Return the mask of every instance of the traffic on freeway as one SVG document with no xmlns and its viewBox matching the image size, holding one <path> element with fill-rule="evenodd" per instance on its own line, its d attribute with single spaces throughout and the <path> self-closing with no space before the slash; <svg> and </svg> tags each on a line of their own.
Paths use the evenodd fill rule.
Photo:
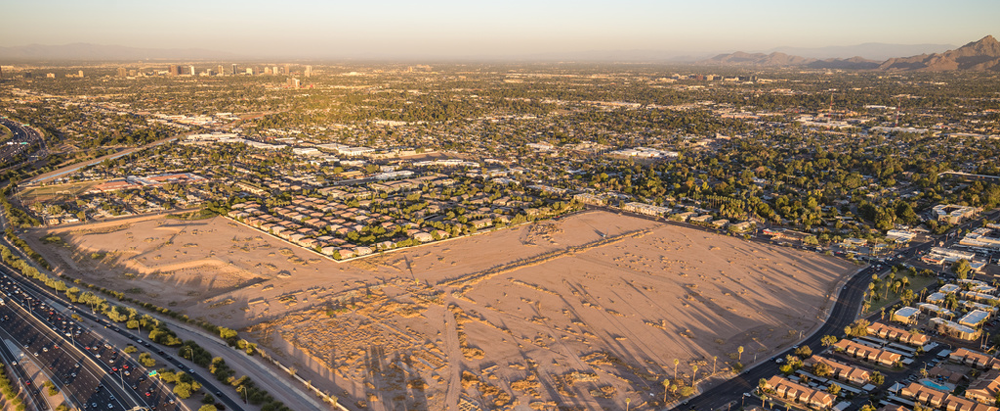
<svg viewBox="0 0 1000 411">
<path fill-rule="evenodd" d="M 44 155 L 44 141 L 42 137 L 36 130 L 9 119 L 0 117 L 0 124 L 10 130 L 13 136 L 8 140 L 0 143 L 0 167 L 7 167 L 17 162 L 25 160 L 30 153 L 28 149 L 37 148 L 41 148 L 42 153 L 34 153 L 34 155 Z"/>
<path fill-rule="evenodd" d="M 97 363 L 102 365 L 105 373 L 114 377 L 112 382 L 118 381 L 116 386 L 103 385 L 103 388 L 120 389 L 131 389 L 128 394 L 136 397 L 138 406 L 160 410 L 178 410 L 179 403 L 165 386 L 161 391 L 150 391 L 153 382 L 161 386 L 157 378 L 148 378 L 148 370 L 131 360 L 129 356 L 119 351 L 122 347 L 115 347 L 101 333 L 115 333 L 134 341 L 134 345 L 144 347 L 155 357 L 185 372 L 201 384 L 204 390 L 213 394 L 217 401 L 216 407 L 221 410 L 231 409 L 241 411 L 241 405 L 226 395 L 215 385 L 219 382 L 203 376 L 174 356 L 120 327 L 85 310 L 76 310 L 65 300 L 65 296 L 53 293 L 12 273 L 8 267 L 0 266 L 0 286 L 9 286 L 18 291 L 17 296 L 23 295 L 40 305 L 42 304 L 57 317 L 55 325 L 62 333 L 62 321 L 80 328 L 81 332 L 78 337 L 74 328 L 68 337 L 64 332 L 60 335 L 67 339 L 66 344 L 73 344 Z M 72 314 L 104 326 L 103 328 L 86 329 L 81 327 L 71 318 Z M 53 305 L 60 307 L 68 307 L 62 312 L 58 309 L 53 309 Z M 13 293 L 0 288 L 5 293 Z M 135 372 L 136 367 L 141 371 Z M 118 394 L 124 395 L 124 391 Z"/>
<path fill-rule="evenodd" d="M 69 310 L 55 306 L 44 298 L 24 290 L 12 278 L 0 278 L 0 291 L 3 295 L 3 304 L 0 308 L 0 320 L 3 324 L 0 336 L 7 347 L 12 347 L 21 353 L 15 360 L 33 362 L 62 392 L 67 401 L 80 409 L 128 410 L 138 407 L 149 409 L 178 410 L 176 400 L 165 385 L 154 378 L 149 378 L 148 371 L 133 361 L 124 353 L 69 317 Z"/>
</svg>

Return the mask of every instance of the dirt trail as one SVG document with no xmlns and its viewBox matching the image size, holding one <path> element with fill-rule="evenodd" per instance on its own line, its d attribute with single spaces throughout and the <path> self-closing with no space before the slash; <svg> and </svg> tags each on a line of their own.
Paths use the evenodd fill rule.
<svg viewBox="0 0 1000 411">
<path fill-rule="evenodd" d="M 448 358 L 449 380 L 445 402 L 448 411 L 459 411 L 459 396 L 462 392 L 461 383 L 461 365 L 464 359 L 458 340 L 457 322 L 453 312 L 450 310 L 444 310 L 445 332 L 445 339 L 446 357 Z"/>
</svg>

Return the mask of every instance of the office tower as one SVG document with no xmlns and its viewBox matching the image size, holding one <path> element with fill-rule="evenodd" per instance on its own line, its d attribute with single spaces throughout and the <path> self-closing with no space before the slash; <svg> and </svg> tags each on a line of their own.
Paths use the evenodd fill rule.
<svg viewBox="0 0 1000 411">
<path fill-rule="evenodd" d="M 84 73 L 83 70 L 78 70 L 78 77 L 82 78 L 84 77 Z"/>
<path fill-rule="evenodd" d="M 291 73 L 290 66 L 289 64 L 285 64 L 284 67 L 284 74 L 286 75 L 290 75 Z"/>
<path fill-rule="evenodd" d="M 231 73 L 234 77 L 237 73 L 237 66 L 236 64 L 232 64 L 231 67 L 232 68 Z"/>
<path fill-rule="evenodd" d="M 247 67 L 249 68 L 246 68 L 246 74 L 251 76 L 254 75 L 254 70 L 255 69 Z"/>
<path fill-rule="evenodd" d="M 176 65 L 170 65 L 169 67 L 168 74 L 171 75 L 178 75 L 180 74 L 180 70 L 178 66 Z"/>
<path fill-rule="evenodd" d="M 217 66 L 217 75 L 221 76 L 224 75 L 224 68 L 221 64 Z"/>
<path fill-rule="evenodd" d="M 268 75 L 272 74 L 271 68 L 266 66 L 265 65 L 263 74 Z"/>
<path fill-rule="evenodd" d="M 192 64 L 192 66 L 189 66 L 190 70 L 190 74 L 191 76 L 195 76 L 196 74 L 195 68 Z"/>
<path fill-rule="evenodd" d="M 127 72 L 125 68 L 124 67 L 120 67 L 117 69 L 117 73 L 118 77 L 125 77 L 127 76 Z"/>
<path fill-rule="evenodd" d="M 272 74 L 277 75 L 281 74 L 280 73 L 279 70 L 277 66 L 273 66 L 272 69 Z"/>
<path fill-rule="evenodd" d="M 307 65 L 305 68 L 304 76 L 308 78 L 309 77 L 311 77 L 312 73 L 312 67 L 311 65 Z"/>
</svg>

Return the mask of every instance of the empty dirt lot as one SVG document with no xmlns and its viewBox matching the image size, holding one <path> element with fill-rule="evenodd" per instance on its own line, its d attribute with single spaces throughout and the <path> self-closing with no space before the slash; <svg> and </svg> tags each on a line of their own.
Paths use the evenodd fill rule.
<svg viewBox="0 0 1000 411">
<path fill-rule="evenodd" d="M 770 356 L 819 324 L 833 289 L 854 267 L 840 260 L 605 212 L 587 212 L 558 220 L 443 242 L 340 264 L 223 218 L 189 222 L 161 218 L 127 224 L 34 231 L 31 245 L 72 274 L 106 287 L 143 295 L 145 299 L 221 325 L 239 328 L 294 366 L 316 385 L 344 398 L 355 408 L 417 410 L 458 409 L 458 403 L 476 402 L 486 409 L 511 409 L 518 405 L 536 409 L 620 409 L 627 396 L 635 404 L 662 398 L 662 379 L 678 376 L 686 381 L 725 377 L 739 356 L 737 347 L 743 346 L 742 362 Z"/>
</svg>

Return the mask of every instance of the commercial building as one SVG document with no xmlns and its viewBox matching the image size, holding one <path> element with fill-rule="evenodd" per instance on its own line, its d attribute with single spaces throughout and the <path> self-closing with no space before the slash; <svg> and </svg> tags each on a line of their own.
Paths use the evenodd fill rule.
<svg viewBox="0 0 1000 411">
<path fill-rule="evenodd" d="M 1000 249 L 1000 225 L 994 224 L 990 224 L 986 227 L 978 228 L 966 234 L 959 242 L 960 245 L 976 248 L 980 248 L 995 251 Z"/>
<path fill-rule="evenodd" d="M 915 238 L 916 234 L 912 232 L 904 230 L 898 230 L 894 229 L 892 230 L 888 230 L 886 234 L 886 238 L 897 243 L 907 243 L 911 241 Z"/>
<path fill-rule="evenodd" d="M 977 327 L 988 319 L 991 313 L 985 311 L 976 309 L 968 313 L 964 316 L 959 319 L 957 323 L 970 327 Z"/>
<path fill-rule="evenodd" d="M 935 327 L 938 332 L 952 337 L 969 341 L 977 339 L 981 335 L 981 331 L 974 328 L 938 317 L 930 319 L 930 321 Z"/>
<path fill-rule="evenodd" d="M 966 219 L 973 217 L 978 212 L 977 208 L 973 207 L 954 205 L 937 205 L 932 208 L 936 221 L 952 224 L 957 224 Z"/>
<path fill-rule="evenodd" d="M 894 321 L 909 325 L 916 324 L 919 314 L 919 309 L 912 307 L 902 307 L 894 312 L 892 315 L 891 320 Z"/>
<path fill-rule="evenodd" d="M 938 247 L 934 247 L 920 259 L 924 262 L 930 264 L 942 265 L 947 264 L 952 264 L 960 260 L 965 260 L 969 262 L 972 269 L 978 272 L 985 266 L 985 262 L 975 260 L 976 254 L 973 252 L 964 251 Z"/>
<path fill-rule="evenodd" d="M 773 391 L 776 396 L 784 400 L 799 403 L 814 408 L 823 410 L 830 409 L 833 405 L 834 396 L 825 392 L 819 391 L 799 384 L 779 376 L 774 376 L 768 379 L 764 388 Z"/>
<path fill-rule="evenodd" d="M 917 306 L 920 310 L 925 311 L 929 313 L 933 313 L 940 317 L 944 317 L 953 318 L 955 313 L 945 308 L 939 306 L 935 304 L 923 303 L 918 303 Z"/>
</svg>

